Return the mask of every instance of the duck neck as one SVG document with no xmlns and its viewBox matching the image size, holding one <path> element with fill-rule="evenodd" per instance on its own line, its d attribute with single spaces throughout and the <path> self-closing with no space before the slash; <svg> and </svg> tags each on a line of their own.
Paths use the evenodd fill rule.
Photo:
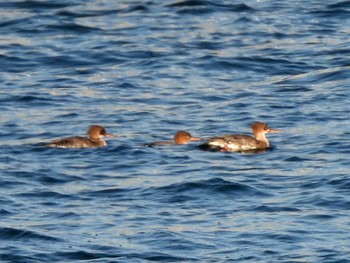
<svg viewBox="0 0 350 263">
<path fill-rule="evenodd" d="M 91 138 L 90 136 L 90 139 L 92 142 L 101 144 L 101 143 L 105 142 L 104 139 L 100 138 Z"/>
<path fill-rule="evenodd" d="M 259 133 L 261 134 L 255 134 L 255 138 L 259 141 L 265 145 L 263 146 L 269 147 L 269 142 L 266 137 L 264 133 Z"/>
</svg>

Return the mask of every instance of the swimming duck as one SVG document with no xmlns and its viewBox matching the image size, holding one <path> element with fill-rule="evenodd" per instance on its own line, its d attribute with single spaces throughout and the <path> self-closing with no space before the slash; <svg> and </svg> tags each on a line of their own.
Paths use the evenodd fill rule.
<svg viewBox="0 0 350 263">
<path fill-rule="evenodd" d="M 88 138 L 86 137 L 74 136 L 76 137 L 69 137 L 61 139 L 55 140 L 45 145 L 49 147 L 66 148 L 91 148 L 108 146 L 103 138 L 107 136 L 116 137 L 115 135 L 107 133 L 105 128 L 101 126 L 97 125 L 93 125 L 91 126 L 90 126 L 87 132 Z"/>
<path fill-rule="evenodd" d="M 268 139 L 266 137 L 266 133 L 280 132 L 282 130 L 276 130 L 272 129 L 265 123 L 260 122 L 256 122 L 251 125 L 252 130 L 254 137 L 253 136 L 237 134 L 224 135 L 211 138 L 202 145 L 203 148 L 208 149 L 224 151 L 238 152 L 253 151 L 263 150 L 269 148 L 270 146 Z"/>
</svg>

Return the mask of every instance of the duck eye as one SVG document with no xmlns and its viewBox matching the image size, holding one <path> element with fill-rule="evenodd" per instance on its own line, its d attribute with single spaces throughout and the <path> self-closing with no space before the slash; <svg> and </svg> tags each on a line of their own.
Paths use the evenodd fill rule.
<svg viewBox="0 0 350 263">
<path fill-rule="evenodd" d="M 269 129 L 266 125 L 264 128 L 265 131 Z"/>
<path fill-rule="evenodd" d="M 100 131 L 100 135 L 105 135 L 106 134 L 106 130 L 104 129 Z"/>
</svg>

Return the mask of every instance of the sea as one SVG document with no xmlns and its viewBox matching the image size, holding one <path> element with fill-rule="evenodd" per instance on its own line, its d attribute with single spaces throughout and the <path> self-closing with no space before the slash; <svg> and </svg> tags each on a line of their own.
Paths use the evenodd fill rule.
<svg viewBox="0 0 350 263">
<path fill-rule="evenodd" d="M 309 1 L 247 0 L 0 0 L 0 262 L 28 263 L 51 262 L 81 262 L 98 263 L 121 262 L 143 263 L 156 262 L 329 262 L 345 263 L 350 261 L 350 0 Z M 251 134 L 250 125 L 256 121 L 268 123 L 269 127 L 283 131 L 267 135 L 271 146 L 266 152 L 245 153 L 205 151 L 200 146 L 202 142 L 160 147 L 144 147 L 145 143 L 161 140 L 171 140 L 176 131 L 185 130 L 204 141 L 214 136 L 225 134 Z M 87 149 L 47 148 L 45 142 L 70 136 L 85 136 L 89 125 L 100 125 L 117 138 L 107 138 L 107 147 Z"/>
</svg>

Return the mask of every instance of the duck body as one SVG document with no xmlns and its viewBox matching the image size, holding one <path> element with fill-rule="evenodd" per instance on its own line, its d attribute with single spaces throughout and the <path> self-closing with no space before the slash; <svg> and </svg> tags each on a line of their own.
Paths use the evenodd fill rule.
<svg viewBox="0 0 350 263">
<path fill-rule="evenodd" d="M 47 144 L 48 147 L 65 148 L 89 148 L 102 147 L 107 146 L 106 142 L 102 139 L 95 141 L 85 137 L 76 136 L 74 137 L 69 137 L 61 139 L 55 140 Z"/>
<path fill-rule="evenodd" d="M 266 123 L 256 122 L 251 126 L 254 136 L 245 135 L 237 134 L 231 134 L 214 137 L 205 142 L 202 146 L 202 148 L 210 150 L 228 151 L 235 152 L 248 152 L 259 151 L 264 150 L 270 147 L 269 142 L 265 135 L 267 133 L 278 132 L 281 130 L 274 130 L 270 128 Z"/>
<path fill-rule="evenodd" d="M 251 136 L 247 135 L 240 135 L 233 134 L 229 135 L 224 135 L 212 138 L 207 142 L 206 143 L 209 148 L 209 149 L 218 150 L 223 150 L 237 152 L 260 150 L 268 148 L 269 147 L 265 144 L 267 143 L 262 142 Z"/>
<path fill-rule="evenodd" d="M 49 147 L 62 148 L 92 148 L 108 146 L 103 138 L 107 136 L 111 136 L 115 137 L 114 135 L 110 134 L 107 133 L 104 127 L 96 125 L 91 125 L 93 126 L 90 126 L 87 133 L 89 137 L 90 138 L 77 136 L 64 138 L 62 139 L 55 140 L 45 145 Z"/>
<path fill-rule="evenodd" d="M 170 146 L 175 145 L 175 143 L 170 141 L 154 141 L 156 142 L 153 142 L 149 143 L 143 145 L 149 147 L 165 146 Z"/>
</svg>

